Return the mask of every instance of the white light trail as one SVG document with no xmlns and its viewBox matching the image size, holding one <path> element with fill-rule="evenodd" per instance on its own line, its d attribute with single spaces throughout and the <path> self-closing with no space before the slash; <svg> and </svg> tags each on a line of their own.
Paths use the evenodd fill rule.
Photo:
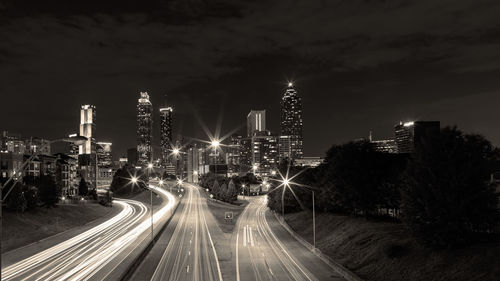
<svg viewBox="0 0 500 281">
<path fill-rule="evenodd" d="M 77 236 L 5 268 L 3 272 L 4 280 L 11 280 L 15 278 L 43 280 L 87 280 L 120 254 L 133 241 L 150 228 L 152 222 L 148 219 L 144 219 L 149 210 L 144 204 L 131 200 L 115 200 L 114 202 L 124 208 L 121 212 L 107 221 Z M 177 201 L 173 195 L 162 189 L 150 186 L 155 192 L 160 193 L 168 199 L 168 203 L 154 213 L 153 220 L 155 224 L 165 216 L 170 214 Z"/>
</svg>

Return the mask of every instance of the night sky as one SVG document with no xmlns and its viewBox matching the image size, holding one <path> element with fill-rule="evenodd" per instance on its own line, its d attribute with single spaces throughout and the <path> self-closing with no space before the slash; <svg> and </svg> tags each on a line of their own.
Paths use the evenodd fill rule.
<svg viewBox="0 0 500 281">
<path fill-rule="evenodd" d="M 400 120 L 439 120 L 444 125 L 456 125 L 464 131 L 483 134 L 496 145 L 500 143 L 500 1 L 464 0 L 365 1 L 355 0 L 253 1 L 231 0 L 135 1 L 54 1 L 0 0 L 0 91 L 1 95 L 0 130 L 55 139 L 78 131 L 80 104 L 96 104 L 98 141 L 112 141 L 115 157 L 125 154 L 126 149 L 136 145 L 136 104 L 140 90 L 149 92 L 157 114 L 166 93 L 169 105 L 174 107 L 174 134 L 207 139 L 196 115 L 214 132 L 218 118 L 222 119 L 222 134 L 245 124 L 247 113 L 252 109 L 266 109 L 268 128 L 279 134 L 279 101 L 288 81 L 293 81 L 303 100 L 305 156 L 322 156 L 331 145 L 367 136 L 372 129 L 375 139 L 393 137 L 393 125 Z M 159 119 L 156 113 L 154 142 L 159 145 Z"/>
</svg>

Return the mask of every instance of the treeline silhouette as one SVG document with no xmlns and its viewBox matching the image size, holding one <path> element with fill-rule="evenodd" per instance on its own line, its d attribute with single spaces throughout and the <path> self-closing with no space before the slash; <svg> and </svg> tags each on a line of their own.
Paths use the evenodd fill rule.
<svg viewBox="0 0 500 281">
<path fill-rule="evenodd" d="M 455 127 L 445 127 L 439 134 L 428 137 L 420 143 L 413 154 L 392 154 L 375 151 L 369 141 L 357 141 L 331 147 L 327 152 L 324 163 L 317 167 L 305 170 L 286 162 L 279 163 L 282 176 L 289 172 L 289 178 L 297 175 L 284 193 L 284 211 L 288 213 L 312 208 L 312 190 L 316 195 L 316 211 L 362 216 L 369 218 L 389 217 L 405 224 L 416 239 L 425 245 L 435 248 L 452 247 L 471 243 L 481 236 L 495 232 L 499 223 L 498 200 L 494 185 L 489 181 L 491 173 L 498 171 L 499 150 L 493 147 L 491 143 L 480 135 L 463 133 Z M 281 213 L 283 190 L 278 177 L 274 184 L 275 188 L 268 196 L 268 205 L 273 210 Z"/>
</svg>

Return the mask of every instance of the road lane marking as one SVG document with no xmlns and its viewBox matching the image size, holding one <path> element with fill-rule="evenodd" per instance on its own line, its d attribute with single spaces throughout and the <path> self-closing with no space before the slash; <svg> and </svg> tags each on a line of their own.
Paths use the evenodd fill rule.
<svg viewBox="0 0 500 281">
<path fill-rule="evenodd" d="M 246 247 L 247 243 L 247 230 L 246 225 L 243 229 L 243 234 L 244 232 L 243 239 L 243 246 Z"/>
<path fill-rule="evenodd" d="M 249 232 L 251 244 L 252 247 L 254 247 L 254 242 L 253 238 L 252 229 L 253 228 L 249 227 Z"/>
<path fill-rule="evenodd" d="M 204 223 L 208 234 L 209 240 L 211 244 L 215 258 L 218 272 L 219 280 L 221 281 L 223 280 L 219 262 L 218 258 L 213 241 L 206 221 L 205 212 L 201 212 L 201 213 L 203 216 Z M 198 203 L 201 203 L 201 199 L 200 202 Z M 208 205 L 207 208 L 208 210 Z"/>
<path fill-rule="evenodd" d="M 240 215 L 240 219 L 238 219 L 237 227 L 238 231 L 237 230 L 236 245 L 236 277 L 237 281 L 240 281 L 239 264 L 239 237 L 241 221 L 243 220 L 245 214 L 248 210 L 249 204 L 248 204 Z"/>
</svg>

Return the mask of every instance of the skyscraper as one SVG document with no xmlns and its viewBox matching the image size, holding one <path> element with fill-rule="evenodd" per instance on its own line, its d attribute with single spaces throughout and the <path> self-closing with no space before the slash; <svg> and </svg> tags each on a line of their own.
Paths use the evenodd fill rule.
<svg viewBox="0 0 500 281">
<path fill-rule="evenodd" d="M 79 146 L 79 154 L 82 155 L 95 153 L 95 134 L 96 126 L 95 122 L 96 116 L 96 111 L 95 106 L 91 105 L 82 105 L 80 113 L 81 118 L 80 119 L 80 136 L 86 137 L 87 139 L 83 144 Z"/>
<path fill-rule="evenodd" d="M 83 144 L 79 145 L 78 163 L 80 171 L 80 173 L 89 184 L 96 188 L 97 171 L 96 150 L 96 111 L 95 106 L 91 105 L 82 105 L 80 112 L 80 136 L 86 137 L 87 139 Z"/>
<path fill-rule="evenodd" d="M 169 155 L 171 155 L 172 135 L 172 118 L 173 111 L 172 107 L 164 107 L 160 108 L 160 138 L 161 160 L 161 165 L 164 167 L 170 163 Z"/>
<path fill-rule="evenodd" d="M 253 136 L 255 132 L 264 131 L 266 130 L 266 111 L 264 110 L 251 110 L 247 117 L 247 134 L 248 138 Z"/>
<path fill-rule="evenodd" d="M 252 154 L 252 165 L 258 168 L 252 172 L 261 176 L 266 176 L 270 175 L 271 171 L 277 168 L 279 157 L 278 140 L 277 136 L 272 135 L 270 131 L 260 131 L 255 133 L 251 140 Z"/>
<path fill-rule="evenodd" d="M 145 167 L 152 161 L 152 140 L 153 118 L 152 120 L 153 107 L 147 92 L 140 92 L 140 98 L 138 99 L 137 110 L 137 145 L 138 161 L 138 165 Z"/>
<path fill-rule="evenodd" d="M 301 158 L 303 154 L 303 141 L 302 130 L 303 126 L 302 113 L 302 102 L 301 98 L 295 89 L 292 83 L 289 83 L 287 88 L 281 99 L 281 122 L 280 152 L 280 159 L 290 158 L 293 159 Z"/>
<path fill-rule="evenodd" d="M 432 137 L 437 135 L 440 131 L 440 121 L 416 121 L 414 122 L 407 122 L 405 123 L 401 122 L 394 127 L 395 139 L 396 144 L 398 153 L 413 153 L 418 146 L 426 141 L 430 140 Z"/>
</svg>

